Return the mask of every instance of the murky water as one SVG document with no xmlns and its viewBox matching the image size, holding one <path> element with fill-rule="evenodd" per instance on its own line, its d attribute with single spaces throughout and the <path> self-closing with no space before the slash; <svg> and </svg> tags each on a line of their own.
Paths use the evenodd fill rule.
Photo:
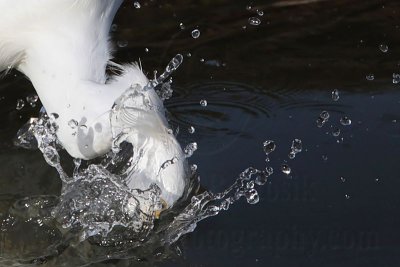
<svg viewBox="0 0 400 267">
<path fill-rule="evenodd" d="M 40 105 L 29 82 L 15 72 L 0 82 L 1 139 L 0 213 L 2 217 L 0 249 L 2 265 L 42 263 L 46 266 L 80 266 L 92 263 L 96 266 L 219 266 L 384 266 L 397 266 L 399 262 L 398 198 L 400 97 L 397 80 L 399 69 L 399 4 L 395 1 L 273 1 L 269 3 L 238 1 L 163 3 L 140 1 L 140 8 L 128 1 L 118 15 L 113 34 L 119 45 L 116 61 L 135 61 L 139 56 L 150 77 L 156 68 L 160 74 L 167 63 L 179 52 L 184 56 L 184 62 L 172 77 L 173 97 L 166 89 L 164 97 L 172 128 L 183 146 L 196 142 L 197 150 L 188 160 L 196 174 L 191 177 L 191 189 L 182 203 L 153 223 L 151 208 L 142 213 L 129 215 L 136 217 L 151 215 L 138 222 L 122 216 L 124 205 L 112 206 L 113 201 L 131 194 L 136 198 L 141 194 L 124 189 L 120 175 L 110 174 L 119 168 L 101 168 L 101 162 L 76 162 L 60 151 L 61 165 L 67 176 L 76 178 L 71 187 L 62 184 L 59 173 L 47 164 L 39 150 L 27 150 L 14 146 L 13 139 L 20 128 L 29 118 L 38 116 Z M 97 209 L 70 205 L 83 196 L 94 196 L 106 186 L 101 199 Z M 248 205 L 244 198 L 230 207 L 229 202 L 239 197 L 243 185 L 249 193 L 254 185 L 258 195 L 247 195 L 249 201 L 258 205 Z M 157 188 L 140 193 L 157 204 Z M 265 181 L 266 167 L 272 167 L 274 173 Z M 95 215 L 102 224 L 90 225 Z M 198 223 L 203 217 L 218 215 Z M 113 215 L 101 212 L 115 210 Z M 275 146 L 265 142 L 273 139 Z M 82 209 L 87 212 L 71 214 Z M 232 191 L 223 192 L 232 185 Z"/>
</svg>

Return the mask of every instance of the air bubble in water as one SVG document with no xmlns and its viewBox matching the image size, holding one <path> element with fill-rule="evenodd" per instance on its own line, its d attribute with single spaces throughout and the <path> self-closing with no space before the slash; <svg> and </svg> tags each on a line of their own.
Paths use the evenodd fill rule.
<svg viewBox="0 0 400 267">
<path fill-rule="evenodd" d="M 251 5 L 247 5 L 246 8 L 246 10 L 250 11 L 252 8 L 252 6 Z"/>
<path fill-rule="evenodd" d="M 388 46 L 385 44 L 380 44 L 379 47 L 380 51 L 384 53 L 388 52 Z"/>
<path fill-rule="evenodd" d="M 200 104 L 202 107 L 206 107 L 208 105 L 207 100 L 203 99 L 201 101 L 200 99 Z"/>
<path fill-rule="evenodd" d="M 256 11 L 259 16 L 263 16 L 264 15 L 264 11 L 262 10 L 258 10 Z"/>
<path fill-rule="evenodd" d="M 141 8 L 141 4 L 137 1 L 134 2 L 134 7 L 137 9 Z"/>
<path fill-rule="evenodd" d="M 196 29 L 195 29 L 191 32 L 191 36 L 195 39 L 199 38 L 200 36 L 200 30 Z"/>
<path fill-rule="evenodd" d="M 346 116 L 345 116 L 340 119 L 340 123 L 345 126 L 347 126 L 351 125 L 351 121 L 352 123 L 351 119 L 350 119 Z"/>
<path fill-rule="evenodd" d="M 397 84 L 400 83 L 400 74 L 394 73 L 393 74 L 393 81 L 392 79 L 393 84 Z"/>
<path fill-rule="evenodd" d="M 261 24 L 261 20 L 259 18 L 255 17 L 250 17 L 248 20 L 248 22 L 250 25 L 257 26 Z"/>
<path fill-rule="evenodd" d="M 332 97 L 333 101 L 338 101 L 339 99 L 339 91 L 336 89 L 335 88 L 332 92 Z"/>
<path fill-rule="evenodd" d="M 286 164 L 282 164 L 281 166 L 281 170 L 284 174 L 289 175 L 291 172 L 291 168 Z"/>
<path fill-rule="evenodd" d="M 24 100 L 20 99 L 17 100 L 16 108 L 17 110 L 21 110 L 25 105 L 25 104 Z"/>
<path fill-rule="evenodd" d="M 180 29 L 183 30 L 185 29 L 185 25 L 181 22 L 179 25 Z"/>
<path fill-rule="evenodd" d="M 366 75 L 366 79 L 369 81 L 373 81 L 375 79 L 374 74 L 371 73 Z"/>
</svg>

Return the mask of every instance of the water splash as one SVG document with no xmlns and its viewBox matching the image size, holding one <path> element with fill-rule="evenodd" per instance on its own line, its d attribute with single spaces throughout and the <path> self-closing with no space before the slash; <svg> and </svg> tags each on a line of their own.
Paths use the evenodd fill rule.
<svg viewBox="0 0 400 267">
<path fill-rule="evenodd" d="M 158 77 L 156 77 L 148 83 L 148 84 L 144 89 L 150 90 L 156 88 L 156 86 L 163 83 L 173 72 L 177 70 L 177 68 L 181 65 L 183 61 L 183 56 L 180 54 L 178 54 L 173 58 L 171 60 L 166 67 L 164 72 Z"/>
<path fill-rule="evenodd" d="M 48 242 L 48 247 L 52 248 L 51 252 L 34 256 L 35 260 L 61 254 L 63 250 L 55 250 L 54 247 L 61 246 L 68 251 L 83 249 L 88 244 L 96 244 L 88 254 L 83 262 L 94 262 L 108 259 L 125 258 L 131 256 L 132 249 L 145 247 L 154 248 L 171 246 L 183 235 L 194 230 L 198 222 L 226 210 L 241 198 L 245 198 L 249 204 L 256 204 L 260 200 L 256 187 L 266 184 L 273 171 L 272 167 L 267 166 L 262 170 L 251 167 L 244 170 L 230 187 L 219 193 L 207 191 L 199 193 L 200 181 L 195 163 L 189 168 L 188 183 L 184 194 L 177 204 L 172 208 L 165 210 L 165 203 L 161 198 L 162 188 L 154 182 L 145 189 L 133 188 L 127 184 L 132 173 L 136 173 L 138 164 L 145 152 L 126 142 L 132 130 L 115 123 L 117 119 L 127 123 L 132 119 L 129 115 L 129 108 L 140 98 L 146 112 L 164 112 L 162 106 L 156 105 L 151 101 L 146 101 L 146 91 L 156 90 L 161 100 L 167 99 L 172 93 L 171 84 L 173 80 L 167 78 L 179 67 L 184 57 L 176 55 L 167 66 L 164 73 L 150 81 L 146 87 L 141 89 L 134 86 L 125 92 L 116 102 L 111 112 L 110 119 L 113 126 L 113 139 L 112 150 L 101 158 L 91 161 L 73 160 L 73 173 L 69 175 L 61 163 L 61 157 L 59 151 L 63 148 L 56 138 L 58 114 L 43 114 L 37 119 L 32 119 L 21 129 L 15 142 L 20 146 L 30 148 L 39 148 L 48 164 L 57 170 L 62 181 L 62 188 L 60 197 L 43 198 L 38 202 L 37 198 L 26 199 L 22 206 L 31 207 L 33 203 L 47 203 L 45 207 L 36 205 L 36 216 L 24 209 L 19 209 L 18 216 L 34 220 L 37 225 L 50 228 L 57 234 L 57 238 Z M 183 150 L 182 156 L 173 157 L 161 163 L 157 176 L 170 166 L 184 162 L 193 155 L 197 149 L 197 142 L 191 142 Z M 11 213 L 10 218 L 1 218 L 4 232 L 13 231 L 15 215 Z M 276 146 L 273 141 L 264 142 L 264 148 L 266 155 L 274 151 Z M 74 120 L 70 125 L 77 127 Z M 5 256 L 0 253 L 0 259 Z"/>
</svg>

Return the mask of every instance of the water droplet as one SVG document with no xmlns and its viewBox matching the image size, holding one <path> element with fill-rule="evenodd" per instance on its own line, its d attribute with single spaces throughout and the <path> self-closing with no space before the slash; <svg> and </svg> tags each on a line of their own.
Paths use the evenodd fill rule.
<svg viewBox="0 0 400 267">
<path fill-rule="evenodd" d="M 393 74 L 393 81 L 392 79 L 393 84 L 397 84 L 400 83 L 400 74 L 394 73 Z"/>
<path fill-rule="evenodd" d="M 289 159 L 294 159 L 296 155 L 297 154 L 292 151 L 290 151 L 288 155 Z"/>
<path fill-rule="evenodd" d="M 273 174 L 273 168 L 271 167 L 266 167 L 266 172 L 268 175 L 269 176 Z"/>
<path fill-rule="evenodd" d="M 252 6 L 251 5 L 247 5 L 246 8 L 246 10 L 250 11 L 252 8 Z"/>
<path fill-rule="evenodd" d="M 190 167 L 190 169 L 193 171 L 191 172 L 195 172 L 198 168 L 199 167 L 195 164 L 192 164 Z"/>
<path fill-rule="evenodd" d="M 256 11 L 259 16 L 263 16 L 264 15 L 264 11 L 262 10 L 258 10 Z"/>
<path fill-rule="evenodd" d="M 289 175 L 291 172 L 291 168 L 286 164 L 282 164 L 281 166 L 281 170 L 284 174 Z"/>
<path fill-rule="evenodd" d="M 259 197 L 258 192 L 254 189 L 250 189 L 252 190 L 249 190 L 245 192 L 245 196 L 247 200 L 248 203 L 251 204 L 257 204 L 259 201 Z"/>
<path fill-rule="evenodd" d="M 148 53 L 149 52 L 149 48 L 145 48 L 145 52 Z"/>
<path fill-rule="evenodd" d="M 68 122 L 68 126 L 73 129 L 74 129 L 78 127 L 78 122 L 76 120 L 72 119 Z"/>
<path fill-rule="evenodd" d="M 137 1 L 134 2 L 134 7 L 137 9 L 141 8 L 141 4 Z"/>
<path fill-rule="evenodd" d="M 249 189 L 253 189 L 255 185 L 254 181 L 250 180 L 252 181 L 247 182 L 246 184 L 246 188 Z"/>
<path fill-rule="evenodd" d="M 332 92 L 332 97 L 333 101 L 338 101 L 339 99 L 339 91 L 336 89 L 335 88 Z"/>
<path fill-rule="evenodd" d="M 292 141 L 292 145 L 291 148 L 294 153 L 300 153 L 302 150 L 302 141 L 299 139 L 295 139 Z"/>
<path fill-rule="evenodd" d="M 195 133 L 195 128 L 192 126 L 191 125 L 188 129 L 188 132 L 191 134 Z"/>
<path fill-rule="evenodd" d="M 261 20 L 259 18 L 255 17 L 250 17 L 248 20 L 248 22 L 250 25 L 257 26 L 261 24 Z"/>
<path fill-rule="evenodd" d="M 373 81 L 375 79 L 374 74 L 371 73 L 366 75 L 366 79 L 369 81 Z"/>
<path fill-rule="evenodd" d="M 380 51 L 384 53 L 388 52 L 388 46 L 385 44 L 380 44 L 379 47 Z"/>
<path fill-rule="evenodd" d="M 345 193 L 345 197 L 347 200 L 350 199 L 350 195 L 346 194 Z"/>
<path fill-rule="evenodd" d="M 187 57 L 191 57 L 192 56 L 190 52 L 188 54 L 187 52 Z"/>
<path fill-rule="evenodd" d="M 347 126 L 351 125 L 352 122 L 351 119 L 350 119 L 346 116 L 345 116 L 340 119 L 340 123 L 345 126 Z"/>
<path fill-rule="evenodd" d="M 319 117 L 318 118 L 316 121 L 317 127 L 319 128 L 323 127 L 326 121 Z"/>
<path fill-rule="evenodd" d="M 183 60 L 183 56 L 181 54 L 177 54 L 169 63 L 166 67 L 166 69 L 165 69 L 167 73 L 170 73 L 174 71 L 182 64 Z M 160 76 L 162 76 L 161 74 Z"/>
<path fill-rule="evenodd" d="M 117 46 L 121 48 L 127 47 L 128 45 L 128 41 L 124 40 L 121 40 L 117 42 Z"/>
<path fill-rule="evenodd" d="M 191 32 L 191 36 L 195 39 L 199 38 L 200 36 L 200 30 L 196 29 L 195 29 Z"/>
<path fill-rule="evenodd" d="M 185 25 L 181 22 L 179 25 L 180 29 L 183 30 L 185 29 Z"/>
<path fill-rule="evenodd" d="M 53 122 L 60 117 L 59 116 L 57 113 L 51 113 L 49 116 L 50 121 Z"/>
<path fill-rule="evenodd" d="M 32 95 L 28 96 L 27 95 L 26 99 L 29 104 L 33 107 L 37 106 L 36 105 L 37 100 L 38 102 L 38 96 L 35 94 Z"/>
<path fill-rule="evenodd" d="M 328 159 L 328 156 L 326 155 L 322 155 L 322 159 L 325 161 L 329 160 Z"/>
<path fill-rule="evenodd" d="M 20 99 L 17 100 L 16 108 L 17 110 L 21 110 L 25 105 L 25 104 L 24 100 Z"/>
<path fill-rule="evenodd" d="M 341 182 L 345 182 L 347 180 L 343 177 L 340 177 Z"/>
<path fill-rule="evenodd" d="M 118 25 L 116 24 L 112 24 L 111 29 L 112 32 L 114 32 L 118 29 Z"/>
<path fill-rule="evenodd" d="M 191 157 L 193 154 L 198 148 L 198 147 L 196 142 L 193 142 L 189 144 L 185 147 L 184 151 L 186 158 Z"/>
<path fill-rule="evenodd" d="M 327 121 L 329 119 L 330 115 L 327 111 L 323 111 L 321 112 L 319 117 L 324 120 Z"/>
<path fill-rule="evenodd" d="M 337 129 L 336 129 L 332 131 L 332 135 L 335 137 L 338 137 L 340 135 L 341 131 L 338 127 Z"/>
<path fill-rule="evenodd" d="M 201 101 L 200 99 L 200 104 L 202 107 L 206 107 L 208 105 L 207 100 L 203 99 Z"/>
<path fill-rule="evenodd" d="M 263 147 L 264 151 L 267 156 L 274 151 L 275 151 L 276 147 L 276 146 L 275 142 L 271 140 L 268 140 L 263 143 Z"/>
<path fill-rule="evenodd" d="M 183 56 L 180 54 L 178 54 L 173 58 L 171 60 L 166 67 L 164 72 L 157 78 L 156 76 L 157 72 L 154 73 L 155 78 L 154 79 L 149 81 L 148 85 L 144 88 L 145 90 L 152 89 L 153 89 L 158 85 L 164 82 L 177 68 L 181 65 L 183 61 Z M 168 83 L 164 84 L 165 85 Z"/>
<path fill-rule="evenodd" d="M 258 176 L 256 177 L 255 182 L 258 185 L 263 185 L 267 182 L 269 175 L 267 172 L 260 172 Z"/>
<path fill-rule="evenodd" d="M 328 120 L 330 116 L 330 114 L 326 111 L 322 111 L 319 116 L 317 120 L 316 119 L 317 127 L 319 127 L 320 128 L 324 126 L 324 125 Z"/>
</svg>

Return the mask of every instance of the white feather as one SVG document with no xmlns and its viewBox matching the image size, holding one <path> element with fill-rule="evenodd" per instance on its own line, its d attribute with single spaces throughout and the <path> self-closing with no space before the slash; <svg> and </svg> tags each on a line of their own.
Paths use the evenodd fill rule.
<svg viewBox="0 0 400 267">
<path fill-rule="evenodd" d="M 57 137 L 71 156 L 78 158 L 90 159 L 110 151 L 112 137 L 109 112 L 115 100 L 133 84 L 146 85 L 148 80 L 136 64 L 123 66 L 112 64 L 122 70 L 123 74 L 118 77 L 113 77 L 107 81 L 106 68 L 111 58 L 109 38 L 109 32 L 112 21 L 123 0 L 0 0 L 0 9 L 2 13 L 0 17 L 0 70 L 6 70 L 13 67 L 25 74 L 31 81 L 48 113 L 55 113 L 59 114 Z M 154 180 L 164 190 L 162 196 L 170 205 L 182 195 L 185 185 L 185 163 L 181 162 L 169 168 L 159 175 L 160 164 L 176 156 L 183 157 L 183 152 L 174 137 L 164 131 L 167 126 L 163 112 L 154 112 L 154 117 L 147 121 L 138 119 L 138 136 L 129 138 L 135 148 L 146 144 L 141 174 L 130 182 L 130 186 L 145 188 Z M 72 119 L 85 126 L 77 132 L 67 124 Z M 153 90 L 148 90 L 145 94 L 155 102 L 160 101 Z M 153 121 L 156 127 L 147 131 L 139 126 Z M 136 107 L 140 115 L 141 107 Z M 148 138 L 144 143 L 142 137 Z"/>
</svg>

